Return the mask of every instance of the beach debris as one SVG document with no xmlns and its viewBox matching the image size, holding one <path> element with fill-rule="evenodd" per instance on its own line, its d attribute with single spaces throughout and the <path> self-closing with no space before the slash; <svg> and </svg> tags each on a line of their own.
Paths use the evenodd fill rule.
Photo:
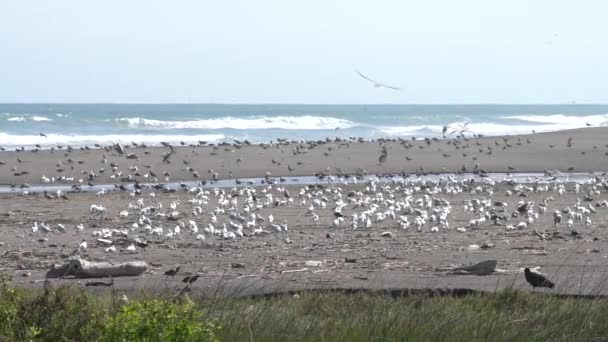
<svg viewBox="0 0 608 342">
<path fill-rule="evenodd" d="M 478 245 L 476 244 L 472 244 L 467 246 L 467 251 L 476 251 L 482 248 Z"/>
<path fill-rule="evenodd" d="M 382 233 L 381 236 L 384 237 L 392 238 L 393 237 L 393 233 L 389 231 L 386 231 Z"/>
<path fill-rule="evenodd" d="M 105 287 L 113 286 L 114 282 L 114 281 L 112 278 L 111 280 L 107 282 L 99 281 L 90 281 L 85 283 L 86 288 L 87 287 L 100 286 L 107 286 Z"/>
<path fill-rule="evenodd" d="M 490 242 L 484 242 L 481 246 L 482 249 L 487 249 L 494 248 L 495 246 L 495 244 Z"/>
<path fill-rule="evenodd" d="M 322 266 L 323 262 L 321 261 L 319 261 L 309 260 L 305 262 L 305 266 L 312 267 L 318 267 Z"/>
<path fill-rule="evenodd" d="M 113 241 L 108 239 L 100 238 L 96 240 L 98 242 L 102 244 L 111 245 L 113 244 Z"/>
<path fill-rule="evenodd" d="M 115 253 L 117 252 L 117 248 L 113 245 L 105 249 L 105 252 L 110 253 Z"/>
<path fill-rule="evenodd" d="M 472 265 L 463 267 L 456 268 L 448 274 L 459 275 L 488 275 L 496 272 L 497 260 L 486 260 L 481 262 Z"/>
<path fill-rule="evenodd" d="M 301 268 L 303 269 L 287 270 L 281 271 L 282 274 L 291 273 L 304 272 L 308 271 L 308 268 Z"/>
<path fill-rule="evenodd" d="M 134 261 L 116 264 L 105 262 L 92 262 L 76 257 L 63 264 L 54 264 L 46 274 L 46 278 L 61 278 L 71 276 L 78 278 L 102 278 L 109 277 L 132 276 L 138 276 L 147 271 L 149 267 L 147 263 L 143 261 Z"/>
</svg>

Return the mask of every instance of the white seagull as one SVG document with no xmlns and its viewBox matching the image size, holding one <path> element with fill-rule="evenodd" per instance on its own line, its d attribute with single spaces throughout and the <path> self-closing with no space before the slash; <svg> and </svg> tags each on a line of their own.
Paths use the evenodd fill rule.
<svg viewBox="0 0 608 342">
<path fill-rule="evenodd" d="M 399 91 L 401 90 L 401 88 L 393 86 L 387 85 L 383 83 L 378 82 L 364 75 L 360 72 L 356 70 L 355 70 L 358 75 L 365 79 L 369 81 L 373 84 L 375 88 L 380 88 L 382 87 L 391 89 Z"/>
</svg>

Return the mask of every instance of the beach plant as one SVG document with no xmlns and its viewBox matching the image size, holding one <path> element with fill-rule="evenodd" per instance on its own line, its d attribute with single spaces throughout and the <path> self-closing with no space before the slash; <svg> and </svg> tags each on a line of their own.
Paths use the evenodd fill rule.
<svg viewBox="0 0 608 342">
<path fill-rule="evenodd" d="M 205 321 L 202 313 L 191 300 L 187 299 L 181 303 L 177 303 L 165 300 L 152 299 L 143 301 L 134 301 L 124 305 L 115 317 L 110 318 L 105 327 L 102 340 L 107 341 L 201 341 L 217 341 L 216 332 L 221 328 L 210 321 Z"/>
</svg>

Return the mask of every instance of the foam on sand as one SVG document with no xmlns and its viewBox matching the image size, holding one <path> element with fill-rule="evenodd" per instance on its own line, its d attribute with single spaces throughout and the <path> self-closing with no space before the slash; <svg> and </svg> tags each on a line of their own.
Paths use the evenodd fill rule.
<svg viewBox="0 0 608 342">
<path fill-rule="evenodd" d="M 153 146 L 159 146 L 161 141 L 178 145 L 182 141 L 188 144 L 192 143 L 196 143 L 200 140 L 210 142 L 215 142 L 223 140 L 226 136 L 219 134 L 189 135 L 143 135 L 139 134 L 131 135 L 127 134 L 99 135 L 73 135 L 49 134 L 45 137 L 38 135 L 15 135 L 3 132 L 0 132 L 0 144 L 4 147 L 32 147 L 36 145 L 47 148 L 58 145 L 70 145 L 74 147 L 97 144 L 106 145 L 116 143 L 130 144 L 131 142 L 142 143 Z"/>
</svg>

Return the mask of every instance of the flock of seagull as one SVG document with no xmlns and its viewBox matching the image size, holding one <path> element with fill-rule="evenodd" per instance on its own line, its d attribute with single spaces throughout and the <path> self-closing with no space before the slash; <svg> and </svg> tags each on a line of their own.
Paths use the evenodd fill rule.
<svg viewBox="0 0 608 342">
<path fill-rule="evenodd" d="M 478 165 L 471 171 L 482 178 L 445 175 L 434 180 L 416 177 L 372 178 L 355 175 L 345 175 L 338 168 L 332 176 L 330 168 L 315 175 L 325 182 L 312 185 L 289 186 L 283 185 L 268 173 L 262 182 L 235 180 L 238 186 L 232 188 L 208 187 L 218 180 L 218 174 L 210 169 L 213 181 L 202 181 L 196 185 L 180 182 L 178 189 L 169 188 L 163 183 L 148 185 L 138 182 L 136 176 L 142 176 L 150 182 L 158 181 L 158 175 L 151 170 L 140 174 L 138 155 L 128 152 L 119 144 L 104 147 L 105 152 L 115 151 L 126 158 L 138 162 L 122 171 L 117 164 L 110 163 L 110 179 L 121 182 L 114 187 L 123 192 L 128 192 L 130 200 L 127 206 L 117 211 L 100 204 L 103 197 L 111 196 L 111 192 L 103 188 L 96 193 L 100 203 L 92 203 L 89 208 L 90 220 L 98 219 L 97 229 L 87 228 L 87 222 L 75 224 L 73 229 L 87 236 L 75 248 L 75 253 L 85 254 L 92 239 L 108 253 L 135 253 L 149 245 L 150 240 L 187 240 L 204 241 L 213 239 L 237 241 L 241 239 L 289 232 L 291 225 L 316 227 L 328 229 L 370 230 L 379 229 L 382 236 L 391 237 L 398 231 L 409 231 L 435 233 L 450 231 L 463 232 L 494 227 L 507 230 L 532 230 L 542 238 L 548 236 L 536 230 L 544 227 L 535 223 L 544 215 L 551 215 L 554 229 L 564 228 L 573 229 L 578 225 L 591 226 L 594 213 L 608 207 L 608 201 L 598 199 L 602 191 L 608 190 L 608 180 L 605 176 L 589 178 L 586 184 L 560 182 L 554 177 L 537 177 L 518 184 L 510 175 L 499 182 L 491 180 Z M 72 177 L 41 177 L 41 184 L 71 183 L 73 192 L 82 191 L 81 184 L 86 182 L 92 187 L 97 176 L 107 171 L 101 168 L 98 173 L 91 171 L 83 172 L 85 179 L 76 180 Z M 69 232 L 67 225 L 33 222 L 31 229 L 33 235 Z M 577 200 L 566 207 L 552 207 L 552 201 L 568 192 L 577 194 Z M 70 200 L 63 190 L 50 191 L 46 190 L 42 192 L 47 200 Z M 282 206 L 301 210 L 292 223 L 287 221 L 293 217 L 282 218 Z M 457 204 L 469 217 L 465 222 L 452 220 L 451 216 Z M 163 193 L 173 193 L 178 191 L 187 194 L 184 200 L 163 201 Z M 380 144 L 379 165 L 386 162 L 389 152 L 382 140 Z M 121 223 L 113 228 L 105 227 L 104 218 L 117 216 Z M 496 200 L 495 191 L 504 191 L 504 195 L 517 199 L 509 203 Z M 170 159 L 176 152 L 170 144 L 162 143 L 171 150 L 162 156 L 163 163 L 171 163 Z M 526 200 L 531 193 L 542 194 L 543 199 L 537 202 Z M 462 136 L 468 129 L 466 122 L 452 132 Z M 452 197 L 459 194 L 469 194 L 468 198 L 453 204 Z M 465 140 L 447 141 L 459 149 L 469 142 Z M 525 274 L 528 281 L 542 276 L 527 269 Z M 198 172 L 188 167 L 188 162 L 184 160 L 185 168 L 191 171 L 193 179 L 199 178 Z M 165 275 L 173 277 L 180 269 L 172 269 Z M 406 140 L 399 140 L 407 149 L 413 146 Z M 511 146 L 508 138 L 503 138 L 506 149 Z M 63 171 L 65 165 L 58 161 L 57 169 Z M 427 146 L 437 139 L 425 139 Z M 104 153 L 102 163 L 109 163 Z M 519 145 L 523 143 L 519 137 L 515 143 Z M 244 158 L 240 157 L 236 161 L 237 166 Z M 303 152 L 296 148 L 294 155 Z M 463 165 L 462 173 L 469 172 Z M 570 137 L 567 147 L 573 145 Z M 38 240 L 47 241 L 46 236 Z"/>
<path fill-rule="evenodd" d="M 299 208 L 299 213 L 293 223 L 299 226 L 308 225 L 326 229 L 381 230 L 381 236 L 392 237 L 397 231 L 408 230 L 419 232 L 438 233 L 453 230 L 460 232 L 494 227 L 507 230 L 536 229 L 535 223 L 542 215 L 552 215 L 554 228 L 573 228 L 578 225 L 592 225 L 592 215 L 608 207 L 608 200 L 597 200 L 602 191 L 608 190 L 608 179 L 599 177 L 591 178 L 582 186 L 578 183 L 571 185 L 560 182 L 544 183 L 539 179 L 529 179 L 529 183 L 515 183 L 509 176 L 501 182 L 512 187 L 495 187 L 498 183 L 487 178 L 477 182 L 470 178 L 442 177 L 436 180 L 413 178 L 371 179 L 364 181 L 357 176 L 337 177 L 330 176 L 324 184 L 287 187 L 267 179 L 265 184 L 228 188 L 211 188 L 181 184 L 179 191 L 162 187 L 146 192 L 134 189 L 129 192 L 130 200 L 126 208 L 113 213 L 101 204 L 91 204 L 89 210 L 92 218 L 101 220 L 99 226 L 104 227 L 104 218 L 118 216 L 122 224 L 116 228 L 86 229 L 84 223 L 75 224 L 74 230 L 91 235 L 76 247 L 75 253 L 85 254 L 91 237 L 109 253 L 136 253 L 154 239 L 169 240 L 178 239 L 202 241 L 212 239 L 237 241 L 244 238 L 253 238 L 270 234 L 283 234 L 289 232 L 290 224 L 287 219 L 279 219 L 282 207 Z M 64 233 L 69 230 L 65 225 L 34 222 L 31 229 L 32 234 Z M 566 207 L 551 207 L 556 196 L 562 196 L 568 192 L 577 194 L 577 200 Z M 450 217 L 455 205 L 461 205 L 464 212 L 470 216 L 466 224 L 453 222 Z M 163 202 L 160 193 L 182 191 L 188 199 Z M 505 195 L 518 199 L 513 206 L 494 199 L 494 191 L 504 191 Z M 65 199 L 65 194 L 60 191 L 52 194 L 45 191 L 45 197 L 50 200 Z M 450 196 L 469 193 L 470 197 L 459 203 L 452 203 Z M 527 197 L 532 193 L 544 195 L 543 200 L 538 202 L 528 201 Z M 122 242 L 129 241 L 124 249 L 114 243 L 117 239 Z M 109 195 L 102 189 L 97 194 L 98 200 Z M 532 279 L 536 273 L 527 270 L 525 279 Z"/>
</svg>

